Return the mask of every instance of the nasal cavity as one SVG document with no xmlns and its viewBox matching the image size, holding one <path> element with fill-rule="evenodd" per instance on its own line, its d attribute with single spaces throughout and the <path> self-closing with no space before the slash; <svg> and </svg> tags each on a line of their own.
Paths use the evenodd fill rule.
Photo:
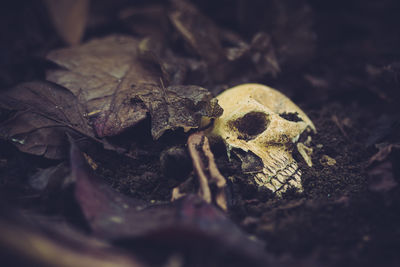
<svg viewBox="0 0 400 267">
<path fill-rule="evenodd" d="M 266 130 L 269 124 L 268 115 L 262 112 L 250 112 L 242 117 L 231 122 L 231 126 L 237 129 L 238 133 L 238 139 L 250 140 L 256 138 L 260 134 Z"/>
</svg>

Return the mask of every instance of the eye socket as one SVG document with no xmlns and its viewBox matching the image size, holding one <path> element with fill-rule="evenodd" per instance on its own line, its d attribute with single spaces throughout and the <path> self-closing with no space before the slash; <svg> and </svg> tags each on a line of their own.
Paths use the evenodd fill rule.
<svg viewBox="0 0 400 267">
<path fill-rule="evenodd" d="M 266 130 L 269 124 L 268 115 L 262 112 L 250 112 L 242 117 L 230 122 L 230 126 L 236 129 L 239 133 L 238 139 L 250 140 L 256 138 L 258 135 Z"/>
<path fill-rule="evenodd" d="M 283 112 L 285 113 L 281 113 L 278 115 L 282 118 L 292 122 L 298 122 L 303 121 L 299 116 L 298 112 Z"/>
</svg>

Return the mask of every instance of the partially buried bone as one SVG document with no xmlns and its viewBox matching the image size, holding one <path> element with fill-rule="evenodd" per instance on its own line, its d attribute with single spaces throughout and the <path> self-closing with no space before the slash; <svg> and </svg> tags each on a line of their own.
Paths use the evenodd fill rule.
<svg viewBox="0 0 400 267">
<path fill-rule="evenodd" d="M 240 149 L 242 153 L 236 153 L 243 162 L 242 169 L 245 173 L 245 159 L 259 157 L 261 163 L 254 171 L 249 171 L 257 185 L 266 187 L 278 195 L 280 195 L 292 186 L 302 192 L 301 173 L 297 163 L 293 158 L 292 153 L 294 148 L 299 148 L 299 152 L 309 166 L 312 167 L 311 154 L 313 150 L 298 142 L 300 135 L 304 132 L 308 134 L 316 133 L 316 129 L 313 123 L 303 111 L 287 97 L 275 89 L 259 84 L 244 84 L 232 88 L 225 91 L 217 97 L 219 105 L 224 109 L 223 115 L 215 120 L 213 126 L 206 133 L 211 137 L 218 137 L 222 138 L 227 148 L 229 157 L 232 149 Z M 254 157 L 249 157 L 247 153 L 251 153 Z"/>
<path fill-rule="evenodd" d="M 225 191 L 226 181 L 219 171 L 214 160 L 214 156 L 211 151 L 207 137 L 205 136 L 203 132 L 197 132 L 190 135 L 187 143 L 189 152 L 192 159 L 194 171 L 197 175 L 199 185 L 199 189 L 198 193 L 200 197 L 208 203 L 216 202 L 214 203 L 223 210 L 227 212 L 227 201 Z M 190 181 L 189 180 L 174 188 L 172 192 L 172 201 L 180 198 L 185 195 L 184 189 Z M 214 188 L 213 193 L 210 187 Z"/>
</svg>

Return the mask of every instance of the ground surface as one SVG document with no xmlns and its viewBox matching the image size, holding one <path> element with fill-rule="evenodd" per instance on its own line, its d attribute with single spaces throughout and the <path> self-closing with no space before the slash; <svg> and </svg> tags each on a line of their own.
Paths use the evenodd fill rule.
<svg viewBox="0 0 400 267">
<path fill-rule="evenodd" d="M 241 172 L 239 159 L 233 157 L 229 162 L 224 146 L 216 144 L 211 147 L 223 177 L 229 177 L 227 217 L 244 232 L 263 243 L 264 250 L 277 262 L 270 264 L 297 266 L 398 266 L 400 262 L 398 251 L 400 244 L 400 151 L 400 110 L 397 103 L 400 99 L 400 61 L 397 11 L 400 6 L 396 1 L 384 1 L 374 4 L 354 0 L 345 2 L 337 1 L 322 4 L 318 1 L 304 1 L 296 7 L 291 2 L 261 1 L 222 1 L 216 5 L 214 1 L 193 1 L 201 11 L 217 25 L 236 32 L 245 40 L 250 40 L 255 33 L 261 30 L 271 35 L 281 72 L 275 73 L 266 67 L 255 76 L 244 71 L 242 76 L 235 76 L 233 72 L 210 78 L 210 72 L 193 71 L 187 80 L 210 90 L 215 95 L 237 82 L 260 82 L 281 90 L 303 109 L 314 123 L 318 131 L 312 139 L 314 165 L 311 169 L 296 155 L 303 173 L 302 180 L 304 192 L 289 191 L 280 198 L 274 197 L 268 190 L 256 187 Z M 172 189 L 186 180 L 196 178 L 185 146 L 188 134 L 180 130 L 168 131 L 155 142 L 150 134 L 151 120 L 147 118 L 136 125 L 108 139 L 111 144 L 118 145 L 129 151 L 130 156 L 103 149 L 99 144 L 84 150 L 97 165 L 95 173 L 120 193 L 145 203 L 169 203 Z M 25 7 L 10 6 L 2 18 L 3 33 L 10 41 L 1 44 L 2 68 L 0 72 L 2 90 L 25 81 L 44 79 L 45 70 L 52 65 L 44 60 L 44 55 L 49 51 L 63 46 L 62 41 L 55 35 L 50 23 L 37 14 L 46 14 L 44 7 L 24 3 Z M 81 230 L 93 227 L 88 221 L 83 222 L 78 207 L 57 194 L 38 192 L 32 189 L 28 179 L 39 170 L 57 165 L 64 160 L 50 160 L 20 152 L 7 141 L 0 141 L 0 186 L 4 208 L 3 215 L 8 218 L 16 210 L 49 216 L 61 216 Z M 145 264 L 160 266 L 220 266 L 227 262 L 224 254 L 209 255 L 208 261 L 202 257 L 208 253 L 207 245 L 186 252 L 185 243 L 173 242 L 173 236 L 161 241 L 175 248 L 171 251 L 150 242 L 151 237 L 142 236 L 130 246 L 122 241 L 112 243 L 114 247 L 128 249 Z M 99 4 L 97 12 L 109 21 L 88 28 L 84 40 L 117 32 L 137 36 L 131 21 L 117 20 L 112 16 L 131 5 L 120 0 L 112 9 Z M 173 50 L 180 50 L 185 44 L 175 36 L 170 43 Z M 0 122 L 9 117 L 8 111 L 0 109 Z M 191 237 L 190 242 L 208 243 L 203 238 Z M 26 255 L 26 250 L 11 250 L 15 255 Z M 194 58 L 204 57 L 201 46 Z M 0 246 L 8 248 L 9 242 L 2 239 Z M 7 24 L 20 25 L 12 31 Z M 195 194 L 197 184 L 193 183 L 191 190 Z M 204 59 L 211 70 L 210 59 Z M 235 264 L 249 264 L 250 260 Z M 144 5 L 148 3 L 137 3 L 131 6 Z"/>
</svg>

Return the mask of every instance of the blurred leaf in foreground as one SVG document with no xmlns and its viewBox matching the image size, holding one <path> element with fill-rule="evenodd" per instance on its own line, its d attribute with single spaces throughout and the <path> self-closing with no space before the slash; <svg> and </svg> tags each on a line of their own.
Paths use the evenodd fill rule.
<svg viewBox="0 0 400 267">
<path fill-rule="evenodd" d="M 74 196 L 82 212 L 94 235 L 111 241 L 138 242 L 143 249 L 143 244 L 148 244 L 150 249 L 163 244 L 169 247 L 176 245 L 180 248 L 185 248 L 185 251 L 198 251 L 197 255 L 202 255 L 202 251 L 207 251 L 207 255 L 212 257 L 213 253 L 228 255 L 223 259 L 232 263 L 238 261 L 251 262 L 253 266 L 263 266 L 275 260 L 266 254 L 261 242 L 252 240 L 237 227 L 223 212 L 196 196 L 190 195 L 172 203 L 156 204 L 152 205 L 123 195 L 114 190 L 97 176 L 93 172 L 87 164 L 82 154 L 71 139 L 70 159 L 71 163 L 71 179 L 75 181 Z"/>
<path fill-rule="evenodd" d="M 89 5 L 90 0 L 45 0 L 44 2 L 46 6 L 51 20 L 58 34 L 67 44 L 71 45 L 75 45 L 79 43 L 83 35 L 86 25 L 88 15 Z"/>
<path fill-rule="evenodd" d="M 63 267 L 72 266 L 105 267 L 111 266 L 118 267 L 142 267 L 147 266 L 142 263 L 133 255 L 117 248 L 113 247 L 107 242 L 89 236 L 72 228 L 62 219 L 46 217 L 19 211 L 14 207 L 11 209 L 0 207 L 0 260 L 3 266 L 46 266 Z"/>
</svg>

